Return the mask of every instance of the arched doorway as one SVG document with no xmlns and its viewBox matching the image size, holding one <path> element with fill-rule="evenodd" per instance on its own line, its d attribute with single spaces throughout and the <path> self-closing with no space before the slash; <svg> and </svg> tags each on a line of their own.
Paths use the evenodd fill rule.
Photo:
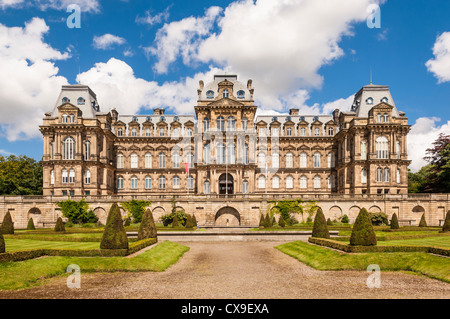
<svg viewBox="0 0 450 319">
<path fill-rule="evenodd" d="M 234 180 L 232 175 L 230 174 L 222 174 L 219 178 L 219 194 L 224 195 L 226 195 L 224 194 L 230 195 L 234 193 Z"/>
<path fill-rule="evenodd" d="M 215 226 L 228 226 L 226 227 L 240 226 L 240 214 L 235 208 L 227 206 L 229 207 L 224 207 L 219 210 L 216 214 L 215 219 Z"/>
</svg>

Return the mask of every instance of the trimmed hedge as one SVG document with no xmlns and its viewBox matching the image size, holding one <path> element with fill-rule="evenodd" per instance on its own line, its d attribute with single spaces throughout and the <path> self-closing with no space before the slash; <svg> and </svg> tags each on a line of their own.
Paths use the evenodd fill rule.
<svg viewBox="0 0 450 319">
<path fill-rule="evenodd" d="M 391 229 L 399 229 L 400 227 L 399 228 L 398 218 L 395 212 L 392 217 L 391 224 Z"/>
<path fill-rule="evenodd" d="M 419 223 L 419 227 L 427 227 L 427 225 L 425 217 L 425 213 L 424 213 L 421 218 L 420 222 Z"/>
<path fill-rule="evenodd" d="M 0 254 L 3 253 L 5 253 L 5 243 L 4 238 L 1 232 L 0 233 Z"/>
<path fill-rule="evenodd" d="M 4 234 L 14 234 L 14 224 L 10 213 L 9 211 L 5 214 L 1 227 L 1 232 Z"/>
<path fill-rule="evenodd" d="M 107 218 L 107 222 L 104 230 L 100 246 L 101 249 L 110 249 L 114 250 L 119 249 L 128 249 L 128 240 L 121 215 L 120 210 L 116 202 L 111 207 Z"/>
<path fill-rule="evenodd" d="M 312 233 L 312 237 L 319 238 L 325 238 L 329 239 L 330 237 L 329 230 L 328 232 L 327 222 L 321 208 L 318 208 L 315 218 Z"/>
<path fill-rule="evenodd" d="M 445 221 L 442 229 L 442 232 L 450 232 L 450 210 L 449 210 L 446 215 Z"/>
<path fill-rule="evenodd" d="M 156 227 L 152 213 L 148 208 L 144 213 L 143 215 L 138 234 L 138 239 L 141 240 L 151 238 L 157 238 L 157 232 Z M 192 219 L 191 222 L 192 224 Z"/>
<path fill-rule="evenodd" d="M 27 225 L 27 230 L 34 230 L 36 229 L 34 223 L 33 218 L 30 218 Z"/>
<path fill-rule="evenodd" d="M 328 239 L 317 238 L 309 237 L 308 242 L 319 245 L 343 251 L 349 253 L 365 253 L 376 252 L 381 253 L 386 252 L 418 252 L 431 253 L 444 256 L 450 256 L 450 249 L 442 248 L 438 247 L 416 246 L 353 246 L 349 245 L 336 241 Z"/>
<path fill-rule="evenodd" d="M 61 217 L 60 216 L 57 220 L 54 230 L 56 232 L 65 232 L 65 227 Z"/>
<path fill-rule="evenodd" d="M 437 233 L 435 234 L 426 234 L 420 235 L 400 236 L 387 236 L 385 237 L 381 236 L 377 236 L 377 241 L 392 241 L 401 240 L 414 239 L 418 239 L 434 237 L 441 237 L 450 236 L 450 234 Z M 333 240 L 340 241 L 348 241 L 350 240 L 350 236 L 341 236 L 339 237 L 334 237 Z"/>
<path fill-rule="evenodd" d="M 370 216 L 366 209 L 362 208 L 359 213 L 352 230 L 350 241 L 350 245 L 355 246 L 377 246 L 377 239 L 373 227 Z"/>
</svg>

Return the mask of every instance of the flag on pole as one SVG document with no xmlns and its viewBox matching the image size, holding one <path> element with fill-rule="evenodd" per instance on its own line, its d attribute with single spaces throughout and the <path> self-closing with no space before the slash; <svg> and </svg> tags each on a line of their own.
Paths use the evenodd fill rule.
<svg viewBox="0 0 450 319">
<path fill-rule="evenodd" d="M 189 163 L 185 163 L 185 170 L 187 175 L 189 175 Z"/>
</svg>

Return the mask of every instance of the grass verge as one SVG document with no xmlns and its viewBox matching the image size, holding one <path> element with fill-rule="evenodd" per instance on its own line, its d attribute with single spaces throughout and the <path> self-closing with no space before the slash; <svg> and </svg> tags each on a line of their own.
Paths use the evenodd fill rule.
<svg viewBox="0 0 450 319">
<path fill-rule="evenodd" d="M 410 271 L 421 274 L 436 279 L 450 283 L 450 258 L 441 257 L 419 252 L 409 253 L 395 252 L 397 253 L 365 253 L 349 254 L 340 252 L 303 242 L 297 241 L 276 246 L 275 248 L 315 269 L 332 271 L 341 270 L 366 270 L 369 265 L 374 264 L 379 265 L 382 271 Z"/>
<path fill-rule="evenodd" d="M 27 288 L 41 284 L 46 279 L 65 274 L 68 265 L 75 264 L 80 266 L 81 273 L 104 272 L 136 272 L 151 271 L 158 272 L 163 271 L 179 260 L 190 248 L 176 243 L 166 241 L 133 258 L 115 257 L 93 257 L 89 258 L 75 257 L 48 257 L 18 262 L 10 262 L 0 263 L 0 290 L 13 290 Z"/>
</svg>

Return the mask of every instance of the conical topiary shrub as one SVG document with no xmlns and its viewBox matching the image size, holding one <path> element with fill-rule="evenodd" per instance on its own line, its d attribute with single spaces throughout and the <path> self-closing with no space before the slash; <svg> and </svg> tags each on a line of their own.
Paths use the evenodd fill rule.
<svg viewBox="0 0 450 319">
<path fill-rule="evenodd" d="M 5 253 L 5 251 L 6 251 L 4 238 L 1 232 L 0 233 L 0 253 Z"/>
<path fill-rule="evenodd" d="M 391 224 L 391 229 L 399 229 L 400 227 L 399 228 L 398 218 L 395 212 L 392 217 Z"/>
<path fill-rule="evenodd" d="M 446 215 L 445 221 L 443 227 L 442 232 L 450 232 L 450 210 L 449 210 Z"/>
<path fill-rule="evenodd" d="M 197 228 L 197 225 L 198 223 L 196 219 L 195 215 L 194 213 L 192 218 L 193 226 L 193 227 Z"/>
<path fill-rule="evenodd" d="M 185 228 L 192 229 L 193 227 L 192 217 L 188 214 L 187 213 L 186 220 Z"/>
<path fill-rule="evenodd" d="M 327 221 L 327 226 L 332 226 L 333 224 L 330 218 L 328 218 Z"/>
<path fill-rule="evenodd" d="M 273 226 L 272 222 L 272 218 L 271 220 L 269 213 L 266 214 L 266 219 L 267 227 L 269 228 Z"/>
<path fill-rule="evenodd" d="M 172 227 L 179 227 L 179 224 L 178 219 L 176 214 L 175 212 L 174 217 L 172 223 Z"/>
<path fill-rule="evenodd" d="M 350 240 L 350 245 L 372 246 L 377 245 L 377 241 L 376 237 L 370 217 L 366 209 L 362 208 L 354 224 Z"/>
<path fill-rule="evenodd" d="M 263 214 L 260 214 L 259 228 L 260 227 L 264 227 L 265 221 L 265 219 Z"/>
<path fill-rule="evenodd" d="M 56 232 L 65 232 L 65 227 L 61 217 L 60 216 L 57 220 L 54 230 Z"/>
<path fill-rule="evenodd" d="M 327 223 L 325 217 L 321 208 L 318 208 L 314 221 L 312 235 L 312 237 L 317 238 L 322 238 L 329 239 L 330 235 L 328 230 Z"/>
<path fill-rule="evenodd" d="M 151 238 L 157 238 L 157 232 L 156 225 L 153 218 L 152 212 L 148 208 L 144 213 L 142 219 L 139 230 L 138 235 L 138 240 L 141 240 Z"/>
<path fill-rule="evenodd" d="M 126 232 L 123 223 L 122 217 L 118 206 L 115 202 L 111 207 L 107 220 L 100 246 L 101 249 L 128 249 L 128 240 Z"/>
<path fill-rule="evenodd" d="M 124 226 L 126 227 L 130 226 L 131 222 L 131 217 L 127 217 L 129 218 L 126 218 L 124 222 Z"/>
<path fill-rule="evenodd" d="M 427 225 L 425 217 L 425 213 L 424 213 L 421 218 L 420 222 L 419 223 L 419 227 L 427 227 Z"/>
<path fill-rule="evenodd" d="M 285 220 L 284 222 L 283 216 L 280 215 L 279 219 L 278 224 L 280 227 L 284 228 L 286 224 L 285 225 Z"/>
<path fill-rule="evenodd" d="M 28 230 L 35 230 L 35 226 L 34 223 L 33 218 L 30 218 L 28 222 L 27 229 Z"/>
<path fill-rule="evenodd" d="M 14 225 L 10 212 L 8 211 L 4 217 L 3 222 L 1 226 L 1 232 L 4 234 L 14 234 Z"/>
</svg>

